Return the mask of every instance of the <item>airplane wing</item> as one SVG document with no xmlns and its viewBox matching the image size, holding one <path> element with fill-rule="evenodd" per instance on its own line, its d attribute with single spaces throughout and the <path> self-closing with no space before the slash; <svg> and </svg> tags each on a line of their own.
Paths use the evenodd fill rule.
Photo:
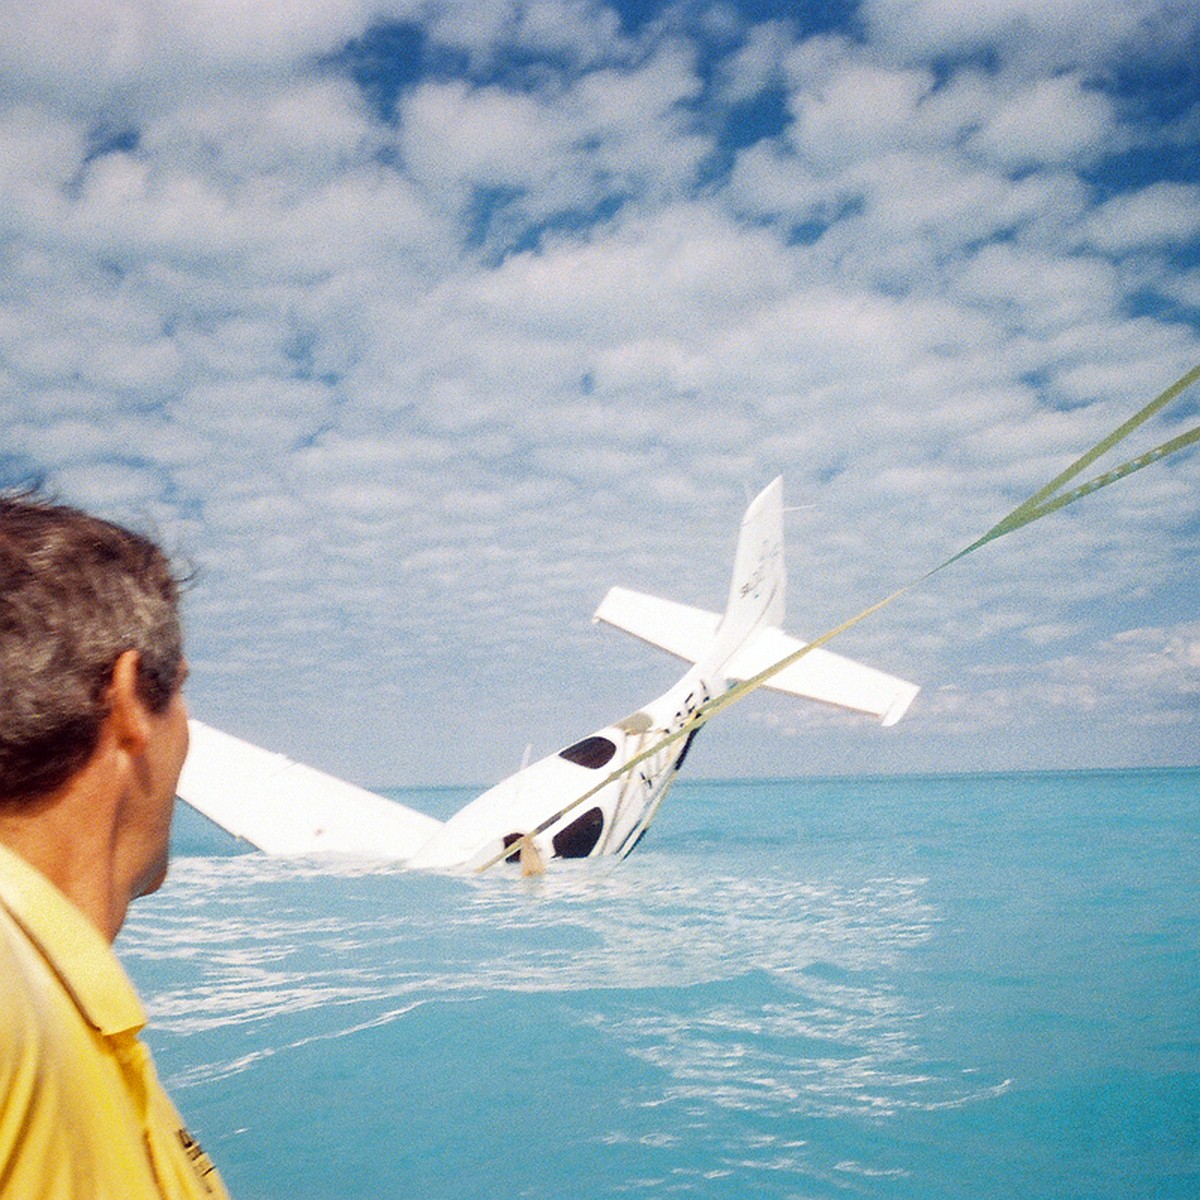
<svg viewBox="0 0 1200 1200">
<path fill-rule="evenodd" d="M 273 855 L 332 853 L 380 859 L 408 860 L 442 827 L 442 822 L 392 801 L 192 720 L 189 724 L 190 748 L 176 792 L 180 798 L 230 833 Z"/>
<path fill-rule="evenodd" d="M 920 689 L 917 685 L 818 647 L 762 685 L 767 688 L 880 717 L 884 725 L 893 725 L 905 712 Z M 606 594 L 592 620 L 603 621 L 690 662 L 699 662 L 713 645 L 721 615 L 616 586 Z M 747 680 L 805 645 L 772 625 L 754 633 L 723 667 L 723 674 L 732 681 Z"/>
</svg>

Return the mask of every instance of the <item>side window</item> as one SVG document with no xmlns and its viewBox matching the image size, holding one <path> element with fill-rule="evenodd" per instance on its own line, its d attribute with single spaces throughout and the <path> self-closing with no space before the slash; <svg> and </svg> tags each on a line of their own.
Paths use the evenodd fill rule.
<svg viewBox="0 0 1200 1200">
<path fill-rule="evenodd" d="M 556 856 L 562 858 L 583 858 L 588 856 L 597 844 L 603 831 L 604 821 L 602 810 L 598 807 L 593 807 L 553 836 L 552 842 Z"/>
<path fill-rule="evenodd" d="M 593 736 L 584 739 L 560 751 L 559 756 L 568 761 L 589 769 L 597 769 L 607 764 L 615 755 L 617 747 L 610 739 L 600 736 Z"/>
</svg>

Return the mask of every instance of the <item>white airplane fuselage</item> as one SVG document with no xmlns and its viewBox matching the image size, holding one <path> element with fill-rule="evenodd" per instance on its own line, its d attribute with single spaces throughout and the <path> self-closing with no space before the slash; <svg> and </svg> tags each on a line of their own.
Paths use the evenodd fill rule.
<svg viewBox="0 0 1200 1200">
<path fill-rule="evenodd" d="M 727 607 L 722 615 L 620 588 L 610 589 L 594 616 L 693 663 L 681 680 L 661 696 L 626 717 L 527 766 L 481 794 L 444 822 L 193 721 L 192 744 L 178 790 L 180 797 L 221 826 L 270 854 L 333 853 L 399 861 L 412 868 L 445 871 L 476 869 L 531 853 L 534 861 L 602 856 L 625 857 L 646 833 L 688 752 L 696 727 L 677 737 L 701 706 L 795 654 L 806 645 L 782 632 L 785 586 L 781 481 L 777 479 L 752 500 L 741 523 Z M 880 717 L 887 726 L 899 719 L 919 689 L 913 684 L 819 648 L 811 648 L 762 686 Z"/>
<path fill-rule="evenodd" d="M 410 867 L 439 870 L 478 867 L 537 828 L 547 819 L 630 761 L 677 731 L 717 690 L 693 669 L 677 684 L 649 705 L 503 780 L 458 811 L 409 861 Z M 532 837 L 542 859 L 614 855 L 622 858 L 632 851 L 650 824 L 685 759 L 696 730 L 663 746 Z"/>
</svg>

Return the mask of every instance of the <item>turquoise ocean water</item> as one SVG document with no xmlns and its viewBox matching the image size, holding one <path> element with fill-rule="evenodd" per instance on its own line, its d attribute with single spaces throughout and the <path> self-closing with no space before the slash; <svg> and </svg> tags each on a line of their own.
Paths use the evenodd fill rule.
<svg viewBox="0 0 1200 1200">
<path fill-rule="evenodd" d="M 151 1010 L 151 1040 L 161 1073 L 238 1200 L 521 1197 L 623 1197 L 1186 1198 L 1200 1197 L 1200 770 L 678 783 L 652 831 L 629 861 L 557 863 L 547 877 L 457 879 L 249 855 L 192 813 L 180 813 L 172 878 L 161 893 L 136 905 L 117 946 Z M 436 788 L 393 794 L 438 815 L 452 812 L 471 792 Z"/>
</svg>

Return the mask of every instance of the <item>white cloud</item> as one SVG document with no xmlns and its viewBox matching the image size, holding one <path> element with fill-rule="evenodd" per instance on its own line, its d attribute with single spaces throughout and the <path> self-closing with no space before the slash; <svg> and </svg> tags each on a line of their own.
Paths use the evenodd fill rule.
<svg viewBox="0 0 1200 1200">
<path fill-rule="evenodd" d="M 1194 622 L 1175 627 L 1131 629 L 1085 651 L 1031 664 L 1020 658 L 972 671 L 956 681 L 923 690 L 910 717 L 917 738 L 941 732 L 961 736 L 1002 738 L 1015 744 L 1035 744 L 1046 737 L 1062 735 L 1069 722 L 1079 723 L 1084 744 L 1093 745 L 1091 730 L 1102 729 L 1111 720 L 1123 723 L 1112 748 L 1119 754 L 1137 754 L 1135 748 L 1147 728 L 1185 728 L 1194 717 L 1196 697 L 1200 694 L 1200 655 Z M 805 725 L 797 720 L 792 726 L 783 721 L 783 732 L 802 736 Z M 1077 631 L 1055 628 L 1054 638 Z M 1024 631 L 1037 639 L 1041 626 Z M 1099 765 L 1109 765 L 1117 759 L 1103 759 Z"/>
<path fill-rule="evenodd" d="M 1169 14 L 1172 7 L 1149 0 L 1062 0 L 1050 6 L 1035 0 L 984 0 L 966 5 L 954 0 L 865 0 L 860 13 L 870 32 L 871 40 L 906 58 L 924 58 L 999 49 L 1004 56 L 1034 69 L 1052 72 L 1070 64 L 1100 62 L 1114 50 L 1136 43 L 1145 29 L 1159 30 L 1174 23 Z"/>
<path fill-rule="evenodd" d="M 1111 264 L 1097 257 L 1065 257 L 1040 247 L 1026 247 L 1013 243 L 987 245 L 966 262 L 956 284 L 961 295 L 979 305 L 997 310 L 1001 319 L 1019 320 L 1029 332 L 1042 336 L 1077 326 L 1082 321 L 1111 317 L 1120 305 L 1120 280 Z"/>
<path fill-rule="evenodd" d="M 1116 6 L 1063 8 L 1060 31 L 1038 7 L 867 4 L 868 39 L 810 38 L 732 10 L 706 51 L 677 10 L 627 36 L 604 5 L 457 5 L 417 15 L 430 46 L 468 51 L 471 71 L 421 75 L 399 93 L 395 124 L 382 121 L 331 57 L 388 10 L 347 2 L 287 16 L 278 6 L 192 7 L 144 0 L 129 6 L 25 7 L 0 53 L 8 88 L 0 103 L 0 410 L 15 471 L 32 464 L 74 497 L 118 515 L 146 515 L 206 568 L 191 605 L 199 710 L 218 722 L 270 721 L 302 731 L 329 679 L 355 679 L 355 712 L 394 707 L 398 679 L 450 711 L 462 728 L 484 728 L 488 694 L 528 713 L 532 727 L 470 748 L 430 743 L 427 771 L 401 746 L 341 717 L 345 760 L 322 765 L 379 780 L 401 763 L 431 779 L 496 774 L 530 737 L 552 746 L 645 697 L 621 690 L 670 668 L 592 635 L 585 618 L 614 581 L 709 605 L 720 604 L 744 495 L 782 470 L 791 503 L 817 505 L 789 518 L 794 617 L 802 633 L 826 627 L 971 539 L 1200 355 L 1195 329 L 1161 314 L 1130 315 L 1145 288 L 1192 303 L 1197 286 L 1166 259 L 1200 239 L 1195 188 L 1162 179 L 1098 207 L 1078 167 L 1106 147 L 1190 136 L 1141 122 L 1092 84 L 1131 26 Z M 1114 640 L 1119 629 L 1184 629 L 1197 505 L 1187 461 L 1159 467 L 994 548 L 856 634 L 865 656 L 921 675 L 933 699 L 909 760 L 971 759 L 972 706 L 1019 718 L 1021 700 L 1051 692 L 1038 655 L 1055 654 L 1060 715 L 1092 688 L 1094 718 L 1115 727 L 1121 716 L 1079 647 L 1091 639 L 1142 679 L 1163 652 Z M 739 152 L 730 175 L 721 174 L 723 106 L 779 84 L 789 90 L 792 126 Z M 1119 693 L 1148 720 L 1178 711 L 1165 668 L 1147 700 Z M 989 67 L 933 61 L 948 50 L 991 47 Z M 577 714 L 564 710 L 581 676 L 587 681 Z"/>
<path fill-rule="evenodd" d="M 789 133 L 801 157 L 828 170 L 866 158 L 889 153 L 898 145 L 907 145 L 919 106 L 932 89 L 934 79 L 929 71 L 906 70 L 900 71 L 851 60 L 827 78 L 810 79 L 804 65 L 794 65 L 793 71 L 800 76 L 799 88 L 791 100 L 795 121 Z"/>
<path fill-rule="evenodd" d="M 935 250 L 955 253 L 1036 218 L 1040 202 L 1045 198 L 1044 191 L 967 164 L 946 160 L 943 155 L 883 154 L 857 169 L 851 176 L 868 206 L 865 224 L 887 238 L 887 245 L 911 243 L 917 237 L 928 240 Z M 846 229 L 836 231 L 847 237 L 861 231 L 848 221 Z"/>
<path fill-rule="evenodd" d="M 798 224 L 807 221 L 824 223 L 836 216 L 839 208 L 855 197 L 851 188 L 834 186 L 790 151 L 771 141 L 764 139 L 738 154 L 730 182 L 729 195 L 734 208 L 739 214 L 761 218 L 785 217 Z"/>
<path fill-rule="evenodd" d="M 972 148 L 1011 170 L 1067 164 L 1080 165 L 1090 162 L 1101 153 L 1114 151 L 1116 130 L 1110 101 L 1099 92 L 1088 90 L 1079 75 L 1061 75 L 1036 81 L 1016 95 L 1006 100 L 994 111 L 971 141 Z"/>
<path fill-rule="evenodd" d="M 587 72 L 566 88 L 556 85 L 536 95 L 501 88 L 469 86 L 465 81 L 427 82 L 400 105 L 401 149 L 406 167 L 418 183 L 468 217 L 478 189 L 501 189 L 499 201 L 514 204 L 522 219 L 535 221 L 573 212 L 583 216 L 606 199 L 674 196 L 690 183 L 710 143 L 688 131 L 678 106 L 696 95 L 700 86 L 690 56 L 668 47 L 634 67 L 606 67 Z"/>
<path fill-rule="evenodd" d="M 1200 237 L 1200 186 L 1162 182 L 1152 184 L 1133 193 L 1118 195 L 1104 204 L 1090 216 L 1083 230 L 1088 241 L 1102 252 L 1126 255 L 1132 251 L 1185 245 Z"/>
<path fill-rule="evenodd" d="M 784 80 L 785 62 L 792 45 L 792 32 L 783 21 L 767 21 L 751 27 L 741 47 L 722 64 L 720 78 L 724 96 L 731 102 L 750 100 L 769 87 L 782 84 Z"/>
<path fill-rule="evenodd" d="M 709 329 L 759 309 L 764 302 L 787 291 L 790 271 L 773 237 L 732 225 L 705 203 L 663 205 L 650 219 L 629 221 L 604 239 L 574 243 L 563 240 L 539 254 L 520 254 L 472 284 L 476 295 L 498 322 L 524 328 L 529 333 L 582 337 L 600 344 L 690 332 L 703 338 Z"/>
<path fill-rule="evenodd" d="M 583 0 L 562 0 L 558 3 L 517 6 L 502 0 L 471 0 L 464 2 L 439 4 L 428 15 L 428 20 L 439 41 L 469 52 L 474 68 L 485 71 L 493 65 L 500 46 L 514 46 L 565 57 L 574 67 L 583 68 L 613 57 L 626 58 L 630 51 L 619 34 L 619 18 L 612 9 Z"/>
<path fill-rule="evenodd" d="M 420 181 L 439 183 L 442 189 L 464 183 L 480 186 L 503 187 L 544 186 L 553 173 L 556 145 L 569 132 L 553 106 L 526 95 L 512 94 L 499 87 L 472 89 L 463 81 L 424 84 L 405 104 L 401 119 L 405 162 Z"/>
<path fill-rule="evenodd" d="M 143 512 L 160 496 L 165 480 L 160 476 L 136 466 L 111 461 L 90 463 L 85 466 L 65 466 L 55 473 L 54 482 L 56 489 L 66 501 L 94 510 L 110 510 L 116 508 L 135 513 Z"/>
<path fill-rule="evenodd" d="M 27 104 L 6 108 L 0 106 L 0 186 L 10 201 L 22 207 L 42 195 L 47 188 L 59 188 L 66 184 L 78 169 L 85 151 L 83 132 L 78 125 L 32 105 Z M 12 222 L 15 215 L 11 210 L 6 216 L 0 216 L 0 222 Z"/>
<path fill-rule="evenodd" d="M 359 168 L 384 141 L 383 132 L 370 124 L 364 103 L 349 81 L 326 76 L 287 81 L 270 87 L 246 87 L 227 95 L 201 94 L 195 102 L 177 105 L 146 124 L 139 143 L 149 159 L 179 170 L 208 172 L 230 189 L 271 180 L 309 188 L 350 168 Z"/>
<path fill-rule="evenodd" d="M 1200 270 L 1172 271 L 1166 277 L 1159 280 L 1157 284 L 1162 295 L 1172 298 L 1188 308 L 1200 310 Z"/>
<path fill-rule="evenodd" d="M 6 8 L 5 37 L 0 44 L 0 66 L 10 88 L 55 110 L 80 114 L 110 113 L 143 114 L 166 109 L 203 91 L 227 94 L 266 76 L 278 80 L 324 54 L 338 50 L 372 19 L 414 17 L 418 6 L 397 0 L 381 3 L 358 0 L 324 0 L 319 4 L 264 4 L 249 0 L 200 1 L 178 0 L 46 0 L 40 3 L 21 2 Z"/>
</svg>

